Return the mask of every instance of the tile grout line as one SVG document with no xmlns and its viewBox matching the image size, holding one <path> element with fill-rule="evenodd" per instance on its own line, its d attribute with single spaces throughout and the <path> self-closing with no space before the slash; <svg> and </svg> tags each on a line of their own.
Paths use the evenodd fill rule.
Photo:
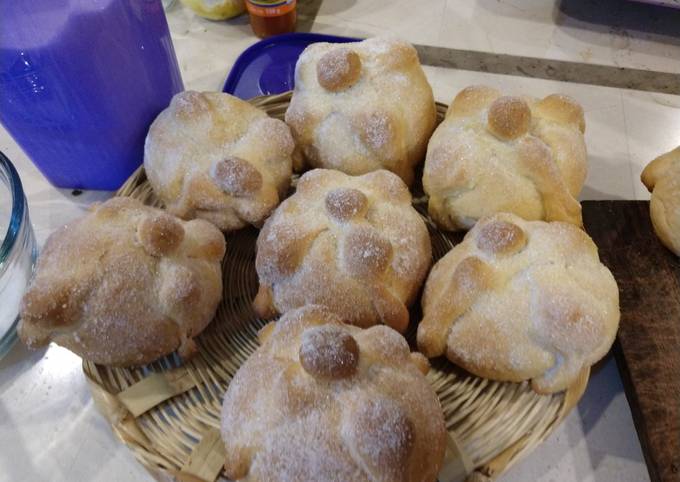
<svg viewBox="0 0 680 482">
<path fill-rule="evenodd" d="M 609 87 L 680 95 L 680 75 L 672 73 L 612 66 L 511 55 L 424 45 L 415 45 L 422 64 L 431 66 L 453 68 L 487 73 L 528 77 Z"/>
<path fill-rule="evenodd" d="M 312 32 L 319 11 L 323 0 L 302 0 L 298 2 L 297 12 L 298 16 L 298 26 L 296 31 L 301 32 Z"/>
<path fill-rule="evenodd" d="M 630 145 L 628 131 L 628 124 L 627 122 L 625 105 L 623 97 L 623 93 L 619 93 L 621 105 L 625 136 L 627 153 L 628 153 L 628 164 L 630 172 L 631 177 L 632 195 L 635 200 L 639 200 L 638 190 L 636 186 L 636 177 L 634 173 L 633 166 L 633 160 Z"/>
</svg>

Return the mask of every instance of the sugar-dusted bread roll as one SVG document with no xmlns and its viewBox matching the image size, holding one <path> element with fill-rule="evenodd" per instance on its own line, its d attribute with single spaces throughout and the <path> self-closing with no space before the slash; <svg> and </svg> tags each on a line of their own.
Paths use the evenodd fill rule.
<svg viewBox="0 0 680 482">
<path fill-rule="evenodd" d="M 541 100 L 506 96 L 492 88 L 481 86 L 472 86 L 461 91 L 452 102 L 443 121 L 437 128 L 429 142 L 423 177 L 424 190 L 429 196 L 429 214 L 441 228 L 449 230 L 470 229 L 479 218 L 499 212 L 510 212 L 529 220 L 563 221 L 578 225 L 582 225 L 580 204 L 576 200 L 586 178 L 587 166 L 586 150 L 583 134 L 585 127 L 583 111 L 579 104 L 567 96 L 554 94 Z"/>
<path fill-rule="evenodd" d="M 417 332 L 418 348 L 428 357 L 446 356 L 452 361 L 475 375 L 496 380 L 518 382 L 529 379 L 534 390 L 540 393 L 561 392 L 573 383 L 581 371 L 588 368 L 606 354 L 614 340 L 619 322 L 618 287 L 610 271 L 600 262 L 596 246 L 585 232 L 571 224 L 559 222 L 526 221 L 514 215 L 502 213 L 479 221 L 460 244 L 456 246 L 433 267 L 426 284 L 422 301 L 423 317 Z"/>
<path fill-rule="evenodd" d="M 413 179 L 414 166 L 423 160 L 428 140 L 435 126 L 436 114 L 432 90 L 425 76 L 414 48 L 405 41 L 383 38 L 372 38 L 361 42 L 345 44 L 315 43 L 306 48 L 296 64 L 294 92 L 285 119 L 303 153 L 308 166 L 335 169 L 353 175 L 357 175 L 384 168 L 394 172 L 410 185 Z"/>
<path fill-rule="evenodd" d="M 249 224 L 259 226 L 284 197 L 290 182 L 294 144 L 289 128 L 282 121 L 274 119 L 245 101 L 224 93 L 185 91 L 174 96 L 168 108 L 161 112 L 151 126 L 145 142 L 144 168 L 155 193 L 164 203 L 169 212 L 185 219 L 201 218 L 210 221 L 224 231 L 236 230 Z"/>
<path fill-rule="evenodd" d="M 650 214 L 655 232 L 665 246 L 680 257 L 680 146 L 673 150 L 651 161 L 642 172 L 642 181 L 651 193 L 650 208 Z"/>
<path fill-rule="evenodd" d="M 257 313 L 264 318 L 308 304 L 325 305 L 351 323 L 364 328 L 382 322 L 402 333 L 410 320 L 407 306 L 413 302 L 431 263 L 431 245 L 428 231 L 423 219 L 411 205 L 411 196 L 406 186 L 395 174 L 382 170 L 355 177 L 331 170 L 316 169 L 301 176 L 295 194 L 284 201 L 266 222 L 258 237 L 256 267 L 261 286 L 253 305 Z"/>
<path fill-rule="evenodd" d="M 158 209 L 145 206 L 133 199 L 117 197 L 93 207 L 87 215 L 61 228 L 49 237 L 39 258 L 34 277 L 22 301 L 19 337 L 30 347 L 40 347 L 53 340 L 87 360 L 106 365 L 128 366 L 148 363 L 177 349 L 182 356 L 189 356 L 196 349 L 193 340 L 211 321 L 222 295 L 222 272 L 220 262 L 225 252 L 225 241 L 221 232 L 205 220 L 183 221 Z"/>
<path fill-rule="evenodd" d="M 434 391 L 422 373 L 429 369 L 426 359 L 418 353 L 411 354 L 404 338 L 389 327 L 377 326 L 365 330 L 342 323 L 339 317 L 318 306 L 308 306 L 286 313 L 274 326 L 268 325 L 261 333 L 262 345 L 238 370 L 224 397 L 222 412 L 222 436 L 226 450 L 225 470 L 229 479 L 243 481 L 273 481 L 320 482 L 329 481 L 434 482 L 443 460 L 447 438 L 441 407 Z"/>
</svg>

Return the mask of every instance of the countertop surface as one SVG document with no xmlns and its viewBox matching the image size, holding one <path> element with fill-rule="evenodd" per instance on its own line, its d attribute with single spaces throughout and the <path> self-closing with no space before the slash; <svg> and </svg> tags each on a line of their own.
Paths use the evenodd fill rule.
<svg viewBox="0 0 680 482">
<path fill-rule="evenodd" d="M 438 100 L 447 103 L 466 85 L 484 83 L 508 93 L 528 93 L 537 97 L 560 91 L 575 97 L 585 108 L 589 171 L 581 199 L 648 199 L 648 194 L 638 178 L 642 169 L 652 158 L 680 144 L 680 96 L 641 86 L 639 90 L 615 88 L 606 78 L 586 84 L 573 82 L 573 74 L 551 73 L 549 78 L 533 78 L 525 74 L 513 75 L 496 61 L 528 58 L 533 62 L 561 61 L 570 68 L 616 67 L 633 80 L 638 70 L 680 75 L 680 18 L 675 10 L 611 0 L 601 2 L 480 0 L 474 1 L 430 0 L 417 8 L 412 1 L 347 0 L 323 1 L 299 1 L 299 30 L 358 37 L 395 35 L 419 45 L 419 51 L 454 58 L 465 55 L 467 70 L 457 70 L 437 58 L 428 58 L 424 68 Z M 119 442 L 93 405 L 77 356 L 57 346 L 30 353 L 18 342 L 0 364 L 0 480 L 143 481 L 153 480 L 128 449 Z M 646 481 L 649 477 L 615 362 L 609 355 L 594 368 L 587 391 L 575 410 L 547 441 L 503 476 L 504 481 Z M 186 89 L 219 90 L 238 53 L 256 41 L 244 16 L 224 23 L 202 20 L 177 2 L 168 12 L 168 20 Z M 0 149 L 12 160 L 21 175 L 37 240 L 41 246 L 51 232 L 81 214 L 90 203 L 110 197 L 112 193 L 87 191 L 77 194 L 51 187 L 1 126 Z"/>
</svg>

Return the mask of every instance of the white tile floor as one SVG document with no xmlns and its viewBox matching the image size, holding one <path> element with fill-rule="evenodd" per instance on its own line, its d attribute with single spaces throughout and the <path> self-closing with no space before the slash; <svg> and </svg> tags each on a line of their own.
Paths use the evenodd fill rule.
<svg viewBox="0 0 680 482">
<path fill-rule="evenodd" d="M 623 93 L 622 100 L 623 111 L 626 128 L 626 140 L 633 174 L 638 180 L 643 168 L 654 158 L 680 145 L 680 96 L 667 95 L 631 91 Z M 636 198 L 648 198 L 648 193 L 643 185 L 638 182 L 634 185 Z"/>
<path fill-rule="evenodd" d="M 615 16 L 616 8 L 639 13 L 639 7 L 621 6 L 624 0 L 584 1 L 514 0 L 430 0 L 426 2 L 367 0 L 338 0 L 322 2 L 312 31 L 354 36 L 392 34 L 420 44 L 674 72 L 680 72 L 680 39 L 668 35 L 668 22 L 678 18 L 676 12 L 639 20 L 663 33 L 649 34 L 640 29 L 598 26 L 595 21 L 576 20 L 577 10 L 589 9 Z M 29 353 L 19 344 L 0 364 L 0 480 L 138 481 L 151 480 L 129 451 L 118 442 L 94 408 L 80 370 L 79 359 L 55 345 L 45 352 Z M 471 84 L 485 83 L 510 93 L 530 93 L 536 97 L 559 91 L 577 98 L 586 111 L 590 171 L 582 199 L 646 199 L 648 195 L 639 180 L 639 173 L 650 159 L 680 144 L 680 97 L 675 96 L 508 76 L 425 67 L 437 99 L 448 103 L 459 89 Z M 503 481 L 645 481 L 648 477 L 614 361 L 609 357 L 595 370 L 585 396 L 563 424 L 538 450 L 510 470 Z M 226 23 L 201 20 L 178 4 L 167 16 L 186 87 L 199 90 L 219 90 L 238 53 L 256 41 L 244 17 Z M 0 128 L 0 147 L 16 164 L 24 183 L 38 240 L 41 245 L 51 231 L 80 214 L 90 202 L 105 198 L 109 194 L 88 192 L 74 198 L 69 191 L 51 188 L 4 130 Z M 627 12 L 618 24 L 629 25 Z"/>
<path fill-rule="evenodd" d="M 372 2 L 349 0 L 336 0 L 322 3 L 314 29 L 321 32 L 362 37 L 370 35 L 391 34 L 406 38 L 415 43 L 506 54 L 680 73 L 680 40 L 672 35 L 680 17 L 680 12 L 668 9 L 650 7 L 620 0 L 587 1 L 567 0 L 556 1 L 536 0 L 430 0 L 418 3 L 407 0 L 384 2 Z"/>
</svg>

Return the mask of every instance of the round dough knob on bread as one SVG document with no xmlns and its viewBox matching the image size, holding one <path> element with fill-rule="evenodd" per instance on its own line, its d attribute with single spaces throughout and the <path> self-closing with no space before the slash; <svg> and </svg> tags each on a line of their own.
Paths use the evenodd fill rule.
<svg viewBox="0 0 680 482">
<path fill-rule="evenodd" d="M 289 186 L 293 162 L 294 144 L 289 128 L 282 121 L 268 117 L 265 113 L 248 103 L 226 93 L 185 91 L 174 96 L 168 108 L 161 112 L 151 126 L 145 144 L 144 166 L 148 179 L 156 194 L 165 204 L 169 212 L 185 219 L 200 218 L 208 220 L 224 231 L 239 229 L 249 224 L 259 226 L 284 197 Z"/>
<path fill-rule="evenodd" d="M 262 188 L 263 178 L 259 171 L 246 161 L 237 157 L 226 157 L 228 158 L 215 162 L 212 167 L 211 175 L 216 185 L 225 192 L 233 196 L 242 197 L 255 195 Z"/>
<path fill-rule="evenodd" d="M 130 198 L 117 197 L 92 208 L 90 213 L 53 233 L 48 239 L 38 261 L 34 277 L 22 301 L 18 334 L 29 347 L 39 347 L 53 341 L 67 348 L 87 360 L 106 365 L 129 366 L 148 363 L 177 349 L 181 356 L 190 356 L 196 347 L 192 339 L 202 332 L 212 319 L 222 295 L 222 276 L 221 263 L 225 250 L 224 236 L 216 227 L 203 220 L 183 221 L 158 209 L 146 206 Z"/>
<path fill-rule="evenodd" d="M 334 92 L 346 89 L 354 85 L 361 75 L 361 60 L 358 54 L 349 48 L 339 47 L 324 54 L 319 60 L 317 66 L 317 79 L 320 86 L 329 91 Z"/>
<path fill-rule="evenodd" d="M 610 271 L 600 262 L 596 247 L 587 234 L 572 224 L 559 222 L 526 221 L 512 214 L 500 213 L 480 220 L 464 239 L 435 264 L 427 280 L 422 299 L 423 319 L 418 328 L 417 338 L 419 350 L 428 357 L 447 356 L 451 361 L 478 376 L 495 380 L 518 382 L 530 380 L 534 390 L 540 393 L 551 393 L 566 389 L 586 370 L 606 354 L 614 341 L 619 321 L 618 287 Z"/>
<path fill-rule="evenodd" d="M 355 339 L 345 330 L 338 326 L 332 325 L 324 325 L 308 329 L 303 333 L 299 356 L 301 366 L 312 376 L 318 378 L 337 379 L 349 377 L 355 373 L 358 365 L 359 349 Z"/>
<path fill-rule="evenodd" d="M 489 108 L 488 115 L 488 126 L 490 131 L 499 138 L 505 140 L 511 140 L 525 134 L 529 131 L 531 120 L 531 113 L 528 104 L 522 98 L 506 96 L 508 97 L 500 97 L 493 102 Z"/>
<path fill-rule="evenodd" d="M 581 226 L 581 209 L 577 199 L 585 179 L 587 168 L 586 150 L 583 135 L 585 125 L 582 107 L 569 97 L 557 94 L 538 100 L 523 97 L 503 96 L 497 90 L 483 86 L 473 86 L 460 91 L 450 106 L 444 120 L 437 128 L 429 141 L 423 175 L 423 187 L 429 198 L 428 212 L 440 228 L 450 230 L 470 229 L 479 218 L 499 212 L 510 212 L 529 220 L 563 221 Z"/>
<path fill-rule="evenodd" d="M 650 215 L 655 232 L 664 245 L 675 254 L 680 256 L 680 146 L 673 150 L 651 161 L 644 169 L 641 177 L 642 181 L 651 193 L 650 206 Z"/>
<path fill-rule="evenodd" d="M 339 317 L 321 306 L 310 305 L 285 313 L 277 323 L 268 325 L 261 333 L 261 345 L 237 371 L 224 397 L 221 422 L 226 454 L 225 471 L 229 479 L 243 481 L 286 480 L 323 482 L 337 480 L 434 482 L 443 462 L 447 437 L 441 406 L 433 389 L 424 375 L 422 355 L 410 353 L 406 339 L 386 326 L 376 326 L 365 330 L 343 323 Z"/>
<path fill-rule="evenodd" d="M 360 42 L 345 44 L 315 43 L 306 48 L 296 64 L 295 87 L 285 118 L 308 166 L 335 169 L 355 176 L 380 169 L 386 169 L 398 174 L 409 186 L 413 180 L 415 166 L 423 160 L 428 140 L 435 126 L 436 116 L 434 98 L 413 46 L 401 40 L 382 38 L 373 38 Z"/>
<path fill-rule="evenodd" d="M 140 243 L 150 255 L 161 256 L 169 254 L 177 248 L 181 243 L 184 237 L 184 229 L 180 221 L 174 216 L 164 213 L 158 213 L 158 214 L 145 217 L 137 226 L 137 237 Z"/>
<path fill-rule="evenodd" d="M 406 329 L 409 317 L 407 307 L 414 301 L 431 261 L 431 245 L 427 228 L 422 218 L 411 205 L 411 196 L 405 185 L 396 175 L 384 170 L 353 177 L 337 171 L 318 169 L 307 173 L 300 178 L 296 193 L 284 201 L 266 222 L 257 240 L 256 267 L 261 287 L 253 304 L 258 316 L 267 318 L 307 304 L 325 305 L 352 323 L 363 327 L 384 323 L 401 332 Z"/>
</svg>

